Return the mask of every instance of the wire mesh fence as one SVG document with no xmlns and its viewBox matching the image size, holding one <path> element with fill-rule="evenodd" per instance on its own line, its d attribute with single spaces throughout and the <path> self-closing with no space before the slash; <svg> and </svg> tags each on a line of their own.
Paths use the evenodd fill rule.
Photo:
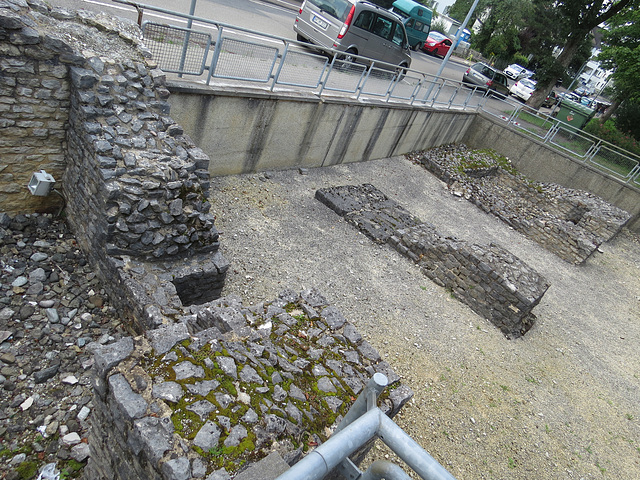
<svg viewBox="0 0 640 480">
<path fill-rule="evenodd" d="M 206 62 L 211 44 L 211 35 L 207 33 L 184 28 L 146 22 L 142 27 L 144 38 L 155 59 L 165 72 L 178 73 L 190 75 L 202 75 L 206 67 Z"/>
<path fill-rule="evenodd" d="M 218 78 L 233 79 L 264 83 L 269 82 L 272 78 L 279 55 L 279 48 L 257 43 L 223 37 L 219 41 L 215 51 L 211 69 L 211 75 Z"/>
<path fill-rule="evenodd" d="M 513 127 L 610 174 L 638 186 L 640 182 L 640 157 L 634 155 L 585 133 L 575 127 L 492 91 L 487 92 L 451 79 L 439 78 L 414 70 L 386 64 L 355 55 L 346 58 L 338 52 L 305 45 L 300 42 L 252 32 L 252 38 L 263 35 L 263 40 L 247 40 L 245 29 L 203 19 L 198 19 L 211 25 L 215 35 L 191 29 L 147 22 L 143 26 L 144 39 L 160 67 L 167 72 L 201 77 L 208 70 L 207 84 L 219 79 L 265 84 L 273 91 L 280 87 L 306 89 L 318 95 L 345 95 L 360 101 L 370 99 L 429 107 L 481 111 L 505 121 Z"/>
</svg>

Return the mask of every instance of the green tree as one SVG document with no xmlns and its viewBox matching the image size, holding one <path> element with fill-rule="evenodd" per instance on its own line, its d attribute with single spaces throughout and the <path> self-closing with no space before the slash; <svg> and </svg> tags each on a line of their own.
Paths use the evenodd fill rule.
<svg viewBox="0 0 640 480">
<path fill-rule="evenodd" d="M 548 71 L 552 73 L 566 71 L 577 53 L 583 45 L 593 29 L 602 23 L 608 22 L 620 14 L 624 19 L 635 8 L 640 7 L 640 0 L 558 0 L 537 3 L 536 12 L 541 13 L 539 8 L 553 9 L 556 14 L 555 19 L 561 34 L 564 33 L 564 41 L 561 52 L 556 59 L 549 59 Z M 539 78 L 536 91 L 532 94 L 527 104 L 535 108 L 539 108 L 559 77 L 554 78 L 550 75 Z"/>
<path fill-rule="evenodd" d="M 461 22 L 465 19 L 465 18 L 473 4 L 474 0 L 456 0 L 456 2 L 448 8 L 448 16 Z M 473 25 L 476 19 L 484 13 L 491 3 L 491 0 L 480 0 L 469 21 L 469 25 Z"/>
<path fill-rule="evenodd" d="M 488 56 L 495 56 L 507 63 L 517 53 L 522 50 L 518 33 L 524 28 L 525 20 L 529 15 L 532 5 L 531 0 L 490 0 L 487 7 L 490 11 L 480 31 L 474 38 L 474 47 Z"/>
<path fill-rule="evenodd" d="M 603 49 L 598 57 L 604 68 L 615 69 L 612 75 L 614 92 L 612 105 L 605 113 L 601 119 L 603 124 L 623 102 L 627 103 L 630 110 L 634 104 L 637 111 L 637 105 L 640 101 L 640 10 L 632 10 L 625 15 L 620 15 L 610 20 L 603 35 Z"/>
</svg>

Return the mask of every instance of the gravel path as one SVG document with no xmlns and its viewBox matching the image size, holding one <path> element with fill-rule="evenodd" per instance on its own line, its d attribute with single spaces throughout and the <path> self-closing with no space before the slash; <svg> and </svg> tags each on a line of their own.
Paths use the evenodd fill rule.
<svg viewBox="0 0 640 480">
<path fill-rule="evenodd" d="M 221 177 L 212 180 L 212 202 L 224 254 L 232 263 L 223 294 L 239 294 L 247 305 L 271 299 L 286 287 L 298 291 L 315 286 L 347 316 L 414 389 L 415 396 L 396 421 L 459 479 L 640 479 L 639 338 L 640 238 L 625 231 L 580 267 L 567 264 L 445 189 L 440 181 L 402 157 L 387 160 L 310 170 L 304 176 L 296 170 L 257 175 Z M 106 294 L 64 225 L 46 216 L 34 216 L 0 227 L 0 478 L 15 480 L 46 463 L 56 462 L 59 469 L 82 466 L 86 456 L 86 439 L 92 408 L 89 374 L 91 363 L 90 342 L 109 343 L 126 334 Z M 489 323 L 424 277 L 413 264 L 388 247 L 374 244 L 313 197 L 319 187 L 370 182 L 421 219 L 433 223 L 439 231 L 474 243 L 497 241 L 545 275 L 552 285 L 535 311 L 539 322 L 523 339 L 509 341 Z M 367 459 L 394 457 L 381 446 Z"/>
<path fill-rule="evenodd" d="M 412 387 L 416 395 L 397 421 L 458 479 L 537 479 L 640 478 L 640 358 L 637 351 L 640 338 L 640 245 L 638 236 L 625 231 L 580 267 L 566 263 L 472 205 L 450 194 L 442 182 L 402 157 L 384 160 L 316 169 L 214 178 L 212 182 L 212 202 L 221 236 L 222 251 L 232 264 L 223 294 L 239 294 L 248 305 L 272 298 L 285 287 L 299 290 L 315 286 L 351 320 Z M 474 243 L 498 242 L 539 271 L 552 285 L 536 309 L 537 325 L 522 339 L 509 341 L 494 327 L 423 276 L 415 265 L 388 247 L 375 244 L 313 198 L 318 187 L 371 183 L 423 220 L 433 223 L 438 231 Z M 391 457 L 383 446 L 374 451 L 377 457 Z"/>
</svg>

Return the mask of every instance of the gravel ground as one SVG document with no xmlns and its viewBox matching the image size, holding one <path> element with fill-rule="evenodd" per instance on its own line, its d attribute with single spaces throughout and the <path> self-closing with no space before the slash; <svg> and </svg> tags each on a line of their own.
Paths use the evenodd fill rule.
<svg viewBox="0 0 640 480">
<path fill-rule="evenodd" d="M 404 157 L 300 171 L 294 170 L 253 175 L 221 177 L 212 180 L 212 202 L 221 236 L 221 249 L 232 265 L 223 294 L 239 294 L 248 305 L 272 298 L 285 287 L 299 291 L 315 286 L 354 324 L 404 378 L 416 394 L 396 421 L 458 479 L 541 479 L 640 478 L 640 359 L 639 355 L 640 237 L 625 231 L 579 267 L 565 262 L 465 201 L 452 195 L 440 181 Z M 475 243 L 498 242 L 538 270 L 552 285 L 536 309 L 537 323 L 524 338 L 510 341 L 488 322 L 423 276 L 415 265 L 388 247 L 375 244 L 313 198 L 318 187 L 371 183 L 423 220 L 433 223 L 439 232 Z M 368 460 L 392 457 L 382 444 Z"/>
<path fill-rule="evenodd" d="M 92 267 L 88 264 L 64 221 L 49 215 L 18 216 L 13 219 L 0 212 L 0 479 L 19 480 L 35 478 L 36 472 L 48 463 L 56 463 L 56 468 L 69 479 L 79 476 L 89 454 L 87 440 L 93 406 L 90 368 L 94 362 L 90 345 L 109 343 L 127 335 L 115 309 L 109 305 L 109 300 Z"/>
</svg>

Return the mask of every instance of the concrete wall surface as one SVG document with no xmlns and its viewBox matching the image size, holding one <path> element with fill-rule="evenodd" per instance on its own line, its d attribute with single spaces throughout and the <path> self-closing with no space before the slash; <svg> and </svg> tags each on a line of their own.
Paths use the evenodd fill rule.
<svg viewBox="0 0 640 480">
<path fill-rule="evenodd" d="M 252 90 L 211 88 L 176 81 L 168 83 L 172 116 L 211 159 L 208 172 L 213 176 L 238 174 L 299 167 L 310 168 L 385 158 L 452 143 L 464 143 L 469 147 L 479 149 L 490 148 L 509 158 L 517 169 L 532 180 L 558 184 L 570 188 L 591 192 L 631 214 L 632 218 L 627 226 L 633 231 L 640 232 L 640 190 L 507 126 L 500 120 L 481 113 L 440 110 L 382 103 L 355 103 L 345 98 L 319 99 L 313 94 L 257 92 Z"/>
<path fill-rule="evenodd" d="M 319 99 L 315 96 L 297 93 L 292 95 L 253 91 L 245 93 L 239 89 L 213 91 L 209 88 L 174 82 L 169 85 L 172 117 L 180 123 L 196 144 L 211 156 L 209 172 L 214 176 L 299 167 L 317 167 L 384 158 L 441 145 L 460 142 L 475 117 L 474 113 L 412 108 L 407 105 L 371 104 L 355 103 L 346 99 Z"/>
<path fill-rule="evenodd" d="M 478 149 L 490 148 L 509 158 L 516 169 L 532 180 L 558 184 L 569 188 L 591 192 L 618 207 L 630 213 L 632 217 L 627 226 L 631 231 L 640 232 L 640 190 L 595 168 L 534 139 L 530 136 L 506 126 L 502 120 L 482 114 L 478 114 L 462 141 L 471 147 Z"/>
</svg>

